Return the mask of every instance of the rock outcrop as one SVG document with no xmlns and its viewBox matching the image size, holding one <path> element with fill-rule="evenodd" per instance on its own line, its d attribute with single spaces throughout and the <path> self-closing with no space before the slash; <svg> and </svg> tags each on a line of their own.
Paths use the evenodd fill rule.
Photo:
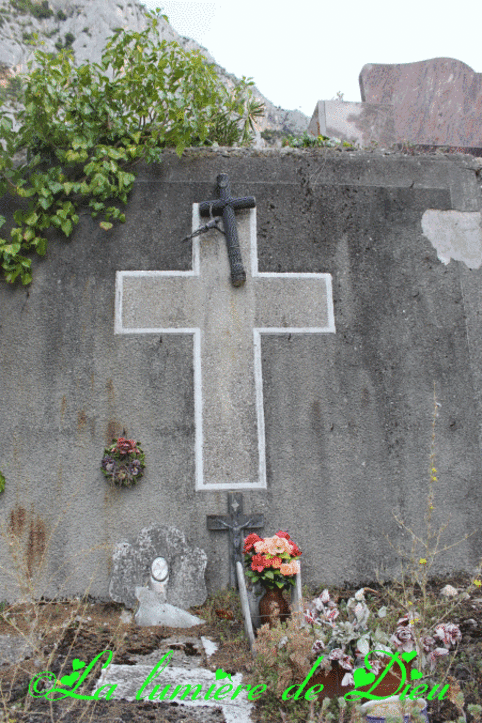
<svg viewBox="0 0 482 723">
<path fill-rule="evenodd" d="M 25 72 L 37 49 L 47 52 L 55 52 L 64 47 L 71 47 L 78 64 L 88 61 L 98 62 L 108 38 L 117 27 L 137 31 L 143 31 L 147 25 L 146 8 L 136 0 L 77 0 L 73 2 L 65 0 L 0 0 L 0 86 L 7 88 L 10 78 L 19 72 Z M 309 119 L 298 111 L 287 111 L 276 107 L 257 90 L 255 95 L 265 103 L 266 113 L 259 125 L 259 130 L 281 131 L 287 133 L 301 132 L 307 129 Z M 161 17 L 158 28 L 161 39 L 178 41 L 185 49 L 199 49 L 210 63 L 215 62 L 209 51 L 191 39 L 181 36 Z M 218 74 L 228 80 L 236 78 L 217 65 Z"/>
</svg>

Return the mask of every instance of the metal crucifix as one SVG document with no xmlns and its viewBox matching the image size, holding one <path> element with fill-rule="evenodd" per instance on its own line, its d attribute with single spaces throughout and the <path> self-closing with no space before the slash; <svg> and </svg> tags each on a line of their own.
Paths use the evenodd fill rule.
<svg viewBox="0 0 482 723">
<path fill-rule="evenodd" d="M 220 199 L 199 203 L 199 212 L 202 217 L 222 216 L 223 223 L 231 272 L 231 278 L 232 284 L 236 287 L 243 285 L 246 280 L 246 273 L 243 266 L 237 232 L 235 210 L 253 208 L 257 205 L 254 197 L 249 197 L 235 198 L 231 197 L 231 191 L 229 179 L 227 174 L 218 174 L 217 181 Z"/>
<path fill-rule="evenodd" d="M 243 514 L 243 494 L 238 492 L 236 493 L 228 493 L 228 515 L 207 515 L 207 526 L 209 530 L 229 530 L 230 564 L 230 583 L 231 587 L 237 587 L 236 564 L 238 560 L 243 564 L 242 550 L 241 548 L 243 540 L 243 530 L 250 530 L 259 529 L 264 526 L 264 517 L 261 513 L 248 516 Z"/>
</svg>

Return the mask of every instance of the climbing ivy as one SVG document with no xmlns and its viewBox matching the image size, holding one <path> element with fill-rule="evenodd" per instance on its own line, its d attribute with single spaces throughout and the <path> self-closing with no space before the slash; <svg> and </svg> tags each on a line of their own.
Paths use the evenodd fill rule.
<svg viewBox="0 0 482 723">
<path fill-rule="evenodd" d="M 53 227 L 69 237 L 83 212 L 101 218 L 99 225 L 108 232 L 114 221 L 124 222 L 126 217 L 118 205 L 126 203 L 135 179 L 135 166 L 140 162 L 160 162 L 163 148 L 174 147 L 179 157 L 187 146 L 248 144 L 252 139 L 253 119 L 263 114 L 263 105 L 252 98 L 252 80 L 244 78 L 228 88 L 199 52 L 184 50 L 178 43 L 161 41 L 157 30 L 158 18 L 150 14 L 148 28 L 141 33 L 117 29 L 107 44 L 99 64 L 87 63 L 75 67 L 73 54 L 68 49 L 54 55 L 40 51 L 35 54 L 36 69 L 22 79 L 22 109 L 15 114 L 16 125 L 5 110 L 0 112 L 0 197 L 7 192 L 26 200 L 14 215 L 15 223 L 8 240 L 0 238 L 0 264 L 7 282 L 19 280 L 25 285 L 31 282 L 31 252 L 43 256 L 47 249 L 46 231 Z M 0 215 L 0 227 L 7 220 Z"/>
</svg>

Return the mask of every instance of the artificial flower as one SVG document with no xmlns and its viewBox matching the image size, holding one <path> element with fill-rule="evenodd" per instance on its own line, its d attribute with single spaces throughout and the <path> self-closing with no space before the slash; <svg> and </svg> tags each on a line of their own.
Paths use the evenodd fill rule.
<svg viewBox="0 0 482 723">
<path fill-rule="evenodd" d="M 252 557 L 251 563 L 251 569 L 260 572 L 262 572 L 265 568 L 269 566 L 269 561 L 261 554 L 257 554 Z"/>
<path fill-rule="evenodd" d="M 439 638 L 448 647 L 453 646 L 462 639 L 462 635 L 460 629 L 458 626 L 452 623 L 442 623 L 436 627 L 434 633 L 434 637 Z"/>
<path fill-rule="evenodd" d="M 298 561 L 293 561 L 289 563 L 281 564 L 280 569 L 281 574 L 286 576 L 295 575 L 300 572 L 300 566 Z"/>
<path fill-rule="evenodd" d="M 408 628 L 401 625 L 399 625 L 395 633 L 390 637 L 390 642 L 398 651 L 403 650 L 401 651 L 407 652 L 415 650 L 415 641 L 413 637 L 412 631 L 409 626 Z"/>
<path fill-rule="evenodd" d="M 290 538 L 288 533 L 279 530 L 280 534 L 269 538 L 261 538 L 255 534 L 250 534 L 245 538 L 243 550 L 246 568 L 246 575 L 255 583 L 259 582 L 268 587 L 283 588 L 290 584 L 294 584 L 296 575 L 300 569 L 297 559 L 302 552 Z"/>
<path fill-rule="evenodd" d="M 140 453 L 136 446 L 136 442 L 133 440 L 129 440 L 123 437 L 119 437 L 116 444 L 116 449 L 121 455 L 125 455 L 133 453 L 135 454 Z"/>
<path fill-rule="evenodd" d="M 259 541 L 262 539 L 255 533 L 251 533 L 246 537 L 244 542 L 243 553 L 245 554 L 251 551 L 254 547 L 254 543 Z"/>
<path fill-rule="evenodd" d="M 284 538 L 288 540 L 291 540 L 290 536 L 287 532 L 279 531 L 278 531 L 275 536 L 280 538 Z"/>
</svg>

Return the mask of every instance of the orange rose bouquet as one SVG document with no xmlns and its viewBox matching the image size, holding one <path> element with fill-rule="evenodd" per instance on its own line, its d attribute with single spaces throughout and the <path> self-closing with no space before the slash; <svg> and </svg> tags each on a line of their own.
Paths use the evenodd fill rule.
<svg viewBox="0 0 482 723">
<path fill-rule="evenodd" d="M 300 570 L 298 559 L 302 553 L 298 547 L 291 539 L 288 533 L 280 531 L 270 538 L 260 538 L 255 532 L 245 537 L 243 550 L 246 569 L 246 576 L 254 583 L 260 582 L 263 586 L 272 588 L 277 587 L 282 589 L 295 584 L 295 576 Z"/>
</svg>

